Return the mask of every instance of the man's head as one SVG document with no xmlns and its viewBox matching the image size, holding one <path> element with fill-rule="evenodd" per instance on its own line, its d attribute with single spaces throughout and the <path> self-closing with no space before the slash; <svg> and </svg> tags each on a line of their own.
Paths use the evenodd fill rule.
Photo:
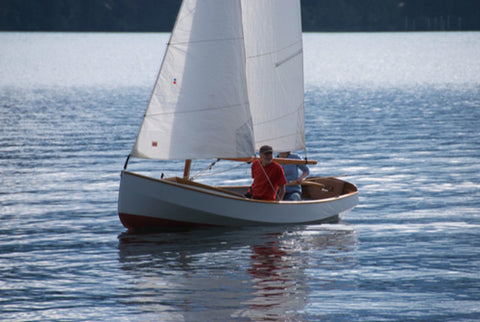
<svg viewBox="0 0 480 322">
<path fill-rule="evenodd" d="M 268 145 L 265 145 L 261 147 L 259 151 L 260 155 L 260 158 L 263 166 L 267 166 L 272 162 L 273 158 L 273 151 L 272 147 Z"/>
<path fill-rule="evenodd" d="M 283 151 L 285 152 L 279 152 L 278 156 L 281 158 L 287 158 L 290 154 L 292 152 L 288 151 Z"/>
</svg>

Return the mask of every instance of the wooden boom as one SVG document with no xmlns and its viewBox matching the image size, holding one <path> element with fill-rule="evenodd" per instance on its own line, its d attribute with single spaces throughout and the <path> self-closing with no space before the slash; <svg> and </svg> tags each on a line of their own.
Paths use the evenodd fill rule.
<svg viewBox="0 0 480 322">
<path fill-rule="evenodd" d="M 304 164 L 313 165 L 317 164 L 317 160 L 303 160 L 299 159 L 281 158 L 273 158 L 273 162 L 274 161 L 280 164 L 288 164 L 299 165 Z M 248 163 L 252 162 L 256 159 L 261 159 L 258 157 L 247 157 L 245 158 L 224 158 L 224 160 L 236 161 L 241 162 L 248 162 Z"/>
</svg>

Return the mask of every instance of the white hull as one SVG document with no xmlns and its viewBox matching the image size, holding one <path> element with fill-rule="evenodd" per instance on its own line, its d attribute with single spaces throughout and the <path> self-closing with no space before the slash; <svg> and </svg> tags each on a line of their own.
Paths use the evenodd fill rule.
<svg viewBox="0 0 480 322">
<path fill-rule="evenodd" d="M 244 198 L 215 188 L 198 184 L 186 184 L 170 179 L 159 180 L 143 176 L 126 171 L 122 171 L 119 193 L 118 210 L 120 218 L 124 226 L 132 230 L 147 228 L 177 226 L 233 226 L 279 224 L 309 224 L 335 221 L 358 204 L 358 191 L 354 185 L 338 179 L 327 179 L 334 180 L 334 185 L 348 186 L 347 191 L 340 192 L 338 196 L 312 200 L 272 202 Z"/>
</svg>

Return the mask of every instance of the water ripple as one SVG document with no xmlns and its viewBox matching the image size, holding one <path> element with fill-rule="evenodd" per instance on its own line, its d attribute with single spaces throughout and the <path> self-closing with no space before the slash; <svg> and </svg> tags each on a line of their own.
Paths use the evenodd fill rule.
<svg viewBox="0 0 480 322">
<path fill-rule="evenodd" d="M 24 46 L 40 45 L 41 52 L 31 57 L 45 57 L 45 43 L 80 50 L 74 38 L 95 46 L 110 39 L 108 35 L 71 35 L 21 34 L 12 46 L 12 34 L 0 35 L 6 44 L 0 51 L 17 48 L 18 56 L 8 56 L 7 73 L 0 85 L 0 315 L 6 320 L 57 321 L 73 320 L 252 321 L 281 320 L 285 321 L 474 320 L 480 316 L 480 234 L 480 90 L 476 63 L 477 33 L 422 35 L 307 35 L 306 43 L 307 79 L 305 102 L 308 157 L 320 161 L 310 169 L 313 175 L 344 175 L 360 188 L 360 204 L 337 225 L 211 229 L 144 234 L 127 234 L 116 214 L 119 172 L 133 144 L 151 89 L 130 72 L 138 73 L 138 59 L 121 59 L 120 50 L 114 50 L 115 72 L 105 59 L 93 61 L 98 73 L 88 86 L 93 69 L 71 70 L 72 78 L 58 81 L 69 72 L 64 65 L 69 59 L 63 56 L 58 61 L 30 60 L 24 65 L 25 51 L 21 39 L 36 38 Z M 465 70 L 465 79 L 428 79 L 439 74 L 432 66 L 404 66 L 414 58 L 415 49 L 433 46 L 439 38 L 465 46 L 452 49 L 461 56 L 448 71 L 448 63 L 439 65 L 446 75 L 457 75 Z M 365 59 L 394 40 L 404 42 L 411 38 L 409 57 L 390 66 L 373 60 L 368 67 Z M 80 66 L 86 66 L 100 47 L 106 51 L 135 43 L 147 53 L 158 53 L 158 43 L 149 46 L 149 35 L 114 35 L 109 49 L 102 45 L 88 52 Z M 130 166 L 158 177 L 163 171 L 169 175 L 182 166 L 177 162 L 132 162 Z M 247 166 L 220 176 L 229 182 L 248 183 L 251 177 Z M 341 38 L 330 48 L 345 48 L 352 39 L 357 51 L 327 52 L 318 46 Z M 335 55 L 338 65 L 318 66 L 326 60 L 311 61 L 312 55 Z M 36 70 L 44 71 L 55 65 L 59 70 L 43 76 L 34 69 L 22 74 L 22 68 L 44 64 Z M 369 42 L 378 36 L 379 48 L 361 48 L 359 38 Z M 330 72 L 340 70 L 353 77 L 350 82 Z M 360 65 L 346 63 L 359 52 Z M 34 79 L 24 79 L 8 75 L 35 75 Z M 207 164 L 200 162 L 194 166 L 200 170 Z M 387 48 L 388 56 L 397 52 Z M 219 161 L 219 170 L 227 168 Z M 166 39 L 163 34 L 152 39 Z M 412 75 L 421 76 L 412 82 Z"/>
</svg>

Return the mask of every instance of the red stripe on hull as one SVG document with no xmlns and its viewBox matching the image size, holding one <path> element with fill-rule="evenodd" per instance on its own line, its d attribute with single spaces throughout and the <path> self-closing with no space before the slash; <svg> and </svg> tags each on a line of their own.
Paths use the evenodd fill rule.
<svg viewBox="0 0 480 322">
<path fill-rule="evenodd" d="M 125 227 L 131 231 L 146 229 L 172 229 L 176 228 L 197 227 L 214 227 L 215 225 L 202 224 L 186 222 L 171 220 L 167 219 L 155 218 L 145 216 L 137 215 L 132 215 L 123 213 L 119 213 L 119 217 L 121 222 Z"/>
</svg>

